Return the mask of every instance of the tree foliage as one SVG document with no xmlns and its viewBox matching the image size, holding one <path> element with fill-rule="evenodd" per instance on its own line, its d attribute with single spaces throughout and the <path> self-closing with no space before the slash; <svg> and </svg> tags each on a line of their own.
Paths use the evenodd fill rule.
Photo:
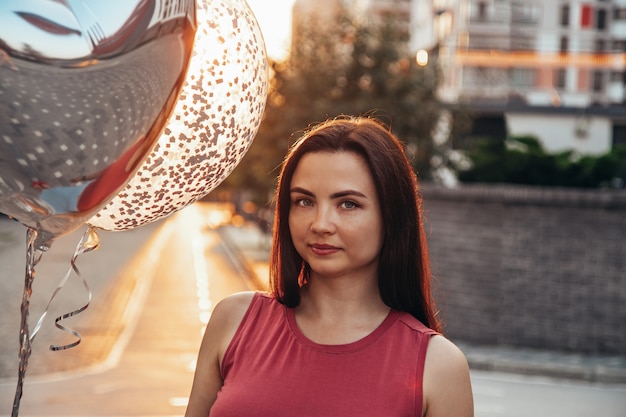
<svg viewBox="0 0 626 417">
<path fill-rule="evenodd" d="M 263 122 L 251 147 L 239 166 L 224 183 L 224 187 L 255 189 L 262 201 L 273 188 L 277 170 L 289 146 L 309 125 L 344 114 L 376 116 L 391 126 L 393 132 L 405 142 L 414 155 L 414 164 L 422 177 L 428 177 L 431 157 L 433 152 L 431 133 L 437 121 L 440 106 L 434 95 L 440 79 L 434 65 L 419 67 L 412 56 L 407 55 L 405 35 L 396 29 L 392 22 L 375 23 L 358 21 L 345 12 L 341 12 L 335 22 L 318 22 L 311 20 L 297 29 L 288 59 L 283 62 L 271 62 L 271 86 Z"/>
<path fill-rule="evenodd" d="M 459 179 L 463 182 L 508 183 L 533 185 L 590 188 L 622 186 L 626 177 L 626 145 L 618 146 L 606 154 L 597 156 L 587 155 L 581 156 L 572 151 L 553 153 L 546 152 L 538 139 L 532 136 L 518 136 L 509 138 L 505 141 L 496 141 L 492 139 L 479 140 L 468 154 L 471 164 L 469 169 L 459 170 Z"/>
</svg>

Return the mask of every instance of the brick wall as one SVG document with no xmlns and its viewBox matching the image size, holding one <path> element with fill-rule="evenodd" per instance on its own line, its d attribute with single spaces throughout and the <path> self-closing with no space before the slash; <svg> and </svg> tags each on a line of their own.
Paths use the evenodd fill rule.
<svg viewBox="0 0 626 417">
<path fill-rule="evenodd" d="M 506 186 L 465 185 L 456 189 L 448 189 L 425 183 L 422 188 L 436 299 L 446 326 L 445 331 L 449 338 L 470 342 L 591 353 L 626 354 L 626 190 L 576 190 Z"/>
</svg>

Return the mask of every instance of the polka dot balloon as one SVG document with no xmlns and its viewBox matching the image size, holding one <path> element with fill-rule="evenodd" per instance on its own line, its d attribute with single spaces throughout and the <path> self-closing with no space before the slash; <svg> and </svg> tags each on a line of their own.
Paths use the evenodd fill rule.
<svg viewBox="0 0 626 417">
<path fill-rule="evenodd" d="M 88 222 L 92 226 L 106 230 L 119 231 L 133 229 L 168 215 L 196 201 L 210 192 L 228 176 L 240 161 L 250 146 L 261 122 L 268 91 L 268 63 L 262 34 L 252 11 L 244 0 L 214 0 L 197 3 L 197 17 L 198 27 L 187 78 L 171 119 L 152 152 L 123 189 Z"/>
</svg>

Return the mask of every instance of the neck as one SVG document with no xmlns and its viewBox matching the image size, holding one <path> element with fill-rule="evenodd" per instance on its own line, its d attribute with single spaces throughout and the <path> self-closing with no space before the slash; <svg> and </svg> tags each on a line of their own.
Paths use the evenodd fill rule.
<svg viewBox="0 0 626 417">
<path fill-rule="evenodd" d="M 312 281 L 302 289 L 301 303 L 295 310 L 296 321 L 302 333 L 315 342 L 323 344 L 344 344 L 353 342 L 366 336 L 376 329 L 386 318 L 390 309 L 383 302 L 379 295 L 378 290 L 359 291 L 359 287 L 337 289 L 336 285 L 330 286 Z"/>
<path fill-rule="evenodd" d="M 358 282 L 348 279 L 327 280 L 317 279 L 313 276 L 307 285 L 302 289 L 300 310 L 310 316 L 319 319 L 333 321 L 344 318 L 375 317 L 385 316 L 390 310 L 381 299 L 376 282 L 372 281 L 366 282 Z"/>
</svg>

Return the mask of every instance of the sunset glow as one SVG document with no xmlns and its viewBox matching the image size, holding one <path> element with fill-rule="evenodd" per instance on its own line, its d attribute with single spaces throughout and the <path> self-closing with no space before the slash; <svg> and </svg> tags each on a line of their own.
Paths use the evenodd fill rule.
<svg viewBox="0 0 626 417">
<path fill-rule="evenodd" d="M 291 33 L 291 16 L 294 0 L 267 0 L 246 0 L 257 19 L 265 40 L 268 55 L 270 58 L 279 60 L 287 57 Z"/>
</svg>

